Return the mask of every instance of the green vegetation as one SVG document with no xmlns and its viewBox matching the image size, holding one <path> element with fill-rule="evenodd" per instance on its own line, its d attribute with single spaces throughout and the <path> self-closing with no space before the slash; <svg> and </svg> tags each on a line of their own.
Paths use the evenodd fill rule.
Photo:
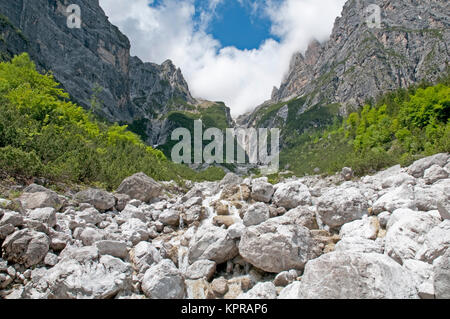
<svg viewBox="0 0 450 319">
<path fill-rule="evenodd" d="M 288 147 L 282 151 L 280 158 L 282 167 L 289 164 L 289 169 L 298 175 L 312 174 L 315 168 L 319 168 L 322 173 L 333 173 L 345 166 L 351 166 L 359 176 L 397 164 L 407 165 L 419 158 L 437 153 L 450 151 L 450 90 L 448 78 L 433 86 L 425 84 L 406 90 L 402 89 L 385 95 L 379 98 L 376 103 L 365 105 L 360 112 L 351 114 L 341 121 L 336 118 L 334 123 L 326 127 L 306 132 L 289 140 Z"/>
<path fill-rule="evenodd" d="M 157 180 L 179 180 L 184 178 L 194 180 L 212 180 L 222 178 L 225 173 L 216 167 L 198 174 L 185 166 L 173 164 L 159 151 L 145 145 L 137 135 L 127 130 L 127 126 L 112 125 L 100 122 L 89 112 L 69 101 L 69 96 L 59 86 L 51 74 L 42 75 L 37 72 L 34 64 L 25 53 L 13 58 L 11 62 L 0 63 L 0 170 L 9 174 L 46 177 L 58 181 L 94 184 L 113 190 L 126 177 L 141 171 Z"/>
</svg>

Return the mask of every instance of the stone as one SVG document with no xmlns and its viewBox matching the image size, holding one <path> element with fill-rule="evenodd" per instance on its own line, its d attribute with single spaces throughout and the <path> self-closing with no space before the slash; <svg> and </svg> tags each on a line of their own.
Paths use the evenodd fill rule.
<svg viewBox="0 0 450 319">
<path fill-rule="evenodd" d="M 228 227 L 228 234 L 231 239 L 239 239 L 242 235 L 242 234 L 245 230 L 246 227 L 245 227 L 243 223 L 236 223 Z"/>
<path fill-rule="evenodd" d="M 58 210 L 62 207 L 63 203 L 62 201 L 56 193 L 47 190 L 46 192 L 23 193 L 18 199 L 22 206 L 26 209 L 31 209 L 51 207 Z"/>
<path fill-rule="evenodd" d="M 146 296 L 151 299 L 182 299 L 185 295 L 185 284 L 184 279 L 181 273 L 169 259 L 165 259 L 155 265 L 152 265 L 146 272 L 142 281 L 142 289 Z"/>
<path fill-rule="evenodd" d="M 221 277 L 222 278 L 217 278 L 213 280 L 210 286 L 214 293 L 219 297 L 225 295 L 228 291 L 228 282 L 225 278 Z"/>
<path fill-rule="evenodd" d="M 297 279 L 298 275 L 298 274 L 297 270 L 293 269 L 291 270 L 282 272 L 277 275 L 274 280 L 274 285 L 278 287 L 283 287 L 287 286 Z"/>
<path fill-rule="evenodd" d="M 229 215 L 229 208 L 228 204 L 221 202 L 216 202 L 215 207 L 216 214 L 220 216 L 224 216 Z"/>
<path fill-rule="evenodd" d="M 219 184 L 221 186 L 231 185 L 240 184 L 242 183 L 242 178 L 235 174 L 230 172 L 231 173 L 227 173 L 224 178 L 223 178 Z"/>
<path fill-rule="evenodd" d="M 124 220 L 132 219 L 133 218 L 138 219 L 145 223 L 147 221 L 147 217 L 145 212 L 141 209 L 136 207 L 136 206 L 129 204 L 127 204 L 125 208 L 120 212 L 119 216 Z"/>
<path fill-rule="evenodd" d="M 256 203 L 248 208 L 244 215 L 243 221 L 244 225 L 248 227 L 249 226 L 257 225 L 269 219 L 270 217 L 270 212 L 268 207 L 263 203 Z"/>
<path fill-rule="evenodd" d="M 366 253 L 377 253 L 382 254 L 384 251 L 384 246 L 381 242 L 359 237 L 345 237 L 337 243 L 336 242 L 335 249 L 336 252 L 345 252 Z"/>
<path fill-rule="evenodd" d="M 273 196 L 273 203 L 284 208 L 289 209 L 295 208 L 299 206 L 311 205 L 311 195 L 308 189 L 305 185 L 298 181 L 293 181 L 286 183 L 277 185 L 276 190 Z"/>
<path fill-rule="evenodd" d="M 405 210 L 396 210 L 393 214 L 391 221 L 395 221 L 391 224 L 390 222 L 385 238 L 385 253 L 400 263 L 407 259 L 414 259 L 417 253 L 421 248 L 427 233 L 440 223 L 440 219 L 433 215 L 422 212 L 415 212 L 411 211 L 405 214 Z"/>
<path fill-rule="evenodd" d="M 186 278 L 195 280 L 196 279 L 201 279 L 203 278 L 209 281 L 212 277 L 214 274 L 216 270 L 216 264 L 214 261 L 206 260 L 198 260 L 188 267 L 185 273 Z"/>
<path fill-rule="evenodd" d="M 90 188 L 80 192 L 76 194 L 74 198 L 80 203 L 88 203 L 100 211 L 107 211 L 111 209 L 115 206 L 116 202 L 115 197 L 111 194 L 103 190 L 99 189 Z"/>
<path fill-rule="evenodd" d="M 404 172 L 399 172 L 387 177 L 382 179 L 382 187 L 385 188 L 398 187 L 404 184 L 416 185 L 416 181 L 414 177 Z"/>
<path fill-rule="evenodd" d="M 120 226 L 120 229 L 124 238 L 125 239 L 129 241 L 134 245 L 138 244 L 139 242 L 148 240 L 149 236 L 148 228 L 146 224 L 140 220 L 135 218 L 131 218 L 124 223 Z"/>
<path fill-rule="evenodd" d="M 0 240 L 4 240 L 5 239 L 11 234 L 15 231 L 15 227 L 11 224 L 6 224 L 2 226 L 0 226 Z"/>
<path fill-rule="evenodd" d="M 81 229 L 77 228 L 74 232 L 74 238 L 78 239 L 82 241 L 83 245 L 87 246 L 91 246 L 97 242 L 103 240 L 105 236 L 103 232 L 99 229 L 90 227 L 85 227 L 87 228 Z"/>
<path fill-rule="evenodd" d="M 164 211 L 159 215 L 159 221 L 163 223 L 164 225 L 177 226 L 179 223 L 180 217 L 180 213 L 177 211 L 172 209 L 168 209 Z"/>
<path fill-rule="evenodd" d="M 436 299 L 450 299 L 450 249 L 447 249 L 445 253 L 442 256 L 435 260 L 433 264 L 434 278 L 433 287 L 434 285 L 434 291 Z"/>
<path fill-rule="evenodd" d="M 449 174 L 445 169 L 440 166 L 435 164 L 436 165 L 433 165 L 429 168 L 425 170 L 424 175 L 424 179 L 427 184 L 432 184 L 439 180 L 448 178 Z"/>
<path fill-rule="evenodd" d="M 154 181 L 154 180 L 143 173 L 139 173 L 127 178 L 122 182 L 117 190 L 117 193 L 125 194 L 129 196 L 133 199 L 137 199 L 144 202 L 148 202 L 153 199 L 157 197 L 161 194 L 162 190 L 161 185 Z"/>
<path fill-rule="evenodd" d="M 420 298 L 423 299 L 435 299 L 435 293 L 433 284 L 429 282 L 425 282 L 418 287 L 418 293 Z"/>
<path fill-rule="evenodd" d="M 190 300 L 197 300 L 214 299 L 215 295 L 209 284 L 205 279 L 201 278 L 202 279 L 191 280 L 187 279 L 186 281 L 185 279 L 186 293 L 186 298 Z"/>
<path fill-rule="evenodd" d="M 406 208 L 415 209 L 416 207 L 413 186 L 406 184 L 401 185 L 401 186 L 391 190 L 382 196 L 374 203 L 373 208 L 375 215 L 384 211 L 392 212 L 397 209 L 402 208 Z"/>
<path fill-rule="evenodd" d="M 154 264 L 159 263 L 162 259 L 161 255 L 157 249 L 149 242 L 142 241 L 135 246 L 130 252 L 130 259 L 135 270 L 139 273 L 143 274 Z"/>
<path fill-rule="evenodd" d="M 442 167 L 447 163 L 449 157 L 448 154 L 442 153 L 441 154 L 437 154 L 433 156 L 427 157 L 419 160 L 413 163 L 407 170 L 409 174 L 417 178 L 423 177 L 425 170 L 426 170 L 432 166 L 435 165 Z"/>
<path fill-rule="evenodd" d="M 311 230 L 318 229 L 319 227 L 317 222 L 315 209 L 311 207 L 299 207 L 292 209 L 285 213 L 281 215 L 290 220 L 294 223 L 300 226 L 303 226 Z"/>
<path fill-rule="evenodd" d="M 437 208 L 439 212 L 442 219 L 445 220 L 445 219 L 450 220 L 450 201 L 447 197 L 447 199 L 441 200 L 437 203 Z"/>
<path fill-rule="evenodd" d="M 415 256 L 415 258 L 429 263 L 433 263 L 435 259 L 443 255 L 447 251 L 450 246 L 450 220 L 445 220 L 438 225 L 430 230 L 426 235 L 422 246 Z"/>
<path fill-rule="evenodd" d="M 330 189 L 317 199 L 317 213 L 322 223 L 329 226 L 331 228 L 338 228 L 343 225 L 352 221 L 359 219 L 366 214 L 369 207 L 367 200 L 361 192 L 361 190 L 355 187 L 345 187 L 342 186 Z"/>
<path fill-rule="evenodd" d="M 389 257 L 385 255 L 372 253 L 368 254 L 345 252 L 332 252 L 310 261 L 306 264 L 304 273 L 302 277 L 299 295 L 303 299 L 388 299 L 417 299 L 418 295 L 415 282 L 412 278 L 410 273 Z"/>
<path fill-rule="evenodd" d="M 120 258 L 125 260 L 128 256 L 127 244 L 125 242 L 110 240 L 101 240 L 94 243 L 98 250 L 100 255 L 109 255 L 115 257 Z"/>
<path fill-rule="evenodd" d="M 50 239 L 50 249 L 57 252 L 62 250 L 72 241 L 72 237 L 68 233 L 58 232 L 51 229 L 48 234 Z"/>
<path fill-rule="evenodd" d="M 77 258 L 71 258 L 67 256 L 61 259 L 57 265 L 37 276 L 33 275 L 32 280 L 25 288 L 25 297 L 33 299 L 109 299 L 115 296 L 121 292 L 126 292 L 132 290 L 131 273 L 131 266 L 117 258 L 105 255 L 98 259 L 98 255 L 86 255 L 87 249 L 73 249 L 70 255 L 79 257 Z"/>
<path fill-rule="evenodd" d="M 14 227 L 18 227 L 24 225 L 24 222 L 23 217 L 20 213 L 9 211 L 8 211 L 4 213 L 3 216 L 0 221 L 0 226 L 8 225 L 12 225 Z"/>
<path fill-rule="evenodd" d="M 213 226 L 208 226 L 199 228 L 189 244 L 189 258 L 190 264 L 201 259 L 206 259 L 214 261 L 218 264 L 223 263 L 233 258 L 238 254 L 238 250 L 235 241 L 228 236 L 227 230 Z"/>
<path fill-rule="evenodd" d="M 103 218 L 99 211 L 92 207 L 84 210 L 80 212 L 78 212 L 76 216 L 83 221 L 88 224 L 96 225 L 103 221 Z"/>
<path fill-rule="evenodd" d="M 44 260 L 44 264 L 48 266 L 53 267 L 58 263 L 58 256 L 54 254 L 49 252 L 45 257 Z"/>
<path fill-rule="evenodd" d="M 344 224 L 341 228 L 339 234 L 341 238 L 350 237 L 357 237 L 374 240 L 377 238 L 379 229 L 380 229 L 380 225 L 377 217 L 372 216 L 370 217 L 365 216 L 363 219 Z"/>
<path fill-rule="evenodd" d="M 239 243 L 239 252 L 245 261 L 266 272 L 277 273 L 287 270 L 294 269 L 302 270 L 307 261 L 317 256 L 317 252 L 313 250 L 314 242 L 309 230 L 305 227 L 294 224 L 283 216 L 270 219 L 259 225 L 246 228 Z"/>
<path fill-rule="evenodd" d="M 252 184 L 252 188 L 251 197 L 256 201 L 267 203 L 269 203 L 271 200 L 275 190 L 274 189 L 273 185 L 267 182 L 264 182 L 260 181 L 262 182 L 257 182 Z"/>
<path fill-rule="evenodd" d="M 386 228 L 387 225 L 391 216 L 391 213 L 389 212 L 382 212 L 377 216 L 381 227 L 384 228 Z"/>
<path fill-rule="evenodd" d="M 227 228 L 231 227 L 235 223 L 235 219 L 231 216 L 214 216 L 213 219 L 213 225 L 215 225 L 219 227 L 224 226 Z"/>
<path fill-rule="evenodd" d="M 353 169 L 348 167 L 344 167 L 341 171 L 341 175 L 342 177 L 345 181 L 349 181 L 353 179 L 354 175 Z"/>
<path fill-rule="evenodd" d="M 26 229 L 19 230 L 8 236 L 2 244 L 3 253 L 1 257 L 11 262 L 22 264 L 28 268 L 37 264 L 43 260 L 49 249 L 50 242 L 48 237 L 43 233 L 38 232 Z"/>
<path fill-rule="evenodd" d="M 278 299 L 301 299 L 301 282 L 297 281 L 296 281 L 283 288 L 279 294 Z"/>
<path fill-rule="evenodd" d="M 56 221 L 57 223 L 56 217 L 56 213 L 55 209 L 51 207 L 46 207 L 48 208 L 38 208 L 33 210 L 28 213 L 28 218 L 41 222 L 49 226 L 49 227 L 53 227 L 56 226 Z"/>
<path fill-rule="evenodd" d="M 114 197 L 116 201 L 116 203 L 115 207 L 119 212 L 123 210 L 131 199 L 127 194 L 114 194 Z"/>
<path fill-rule="evenodd" d="M 242 299 L 246 300 L 251 299 L 276 299 L 277 297 L 277 292 L 275 287 L 273 283 L 271 282 L 266 282 L 262 283 L 257 284 L 251 289 L 245 293 L 240 295 L 237 299 Z"/>
</svg>

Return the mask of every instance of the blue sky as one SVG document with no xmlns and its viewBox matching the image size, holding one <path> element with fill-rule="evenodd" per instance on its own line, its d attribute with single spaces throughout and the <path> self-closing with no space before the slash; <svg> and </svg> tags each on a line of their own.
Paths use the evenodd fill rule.
<svg viewBox="0 0 450 319">
<path fill-rule="evenodd" d="M 340 14 L 346 0 L 100 0 L 100 4 L 112 23 L 118 26 L 121 31 L 130 38 L 131 46 L 131 53 L 146 62 L 161 63 L 170 58 L 181 70 L 194 97 L 215 101 L 224 101 L 231 109 L 232 115 L 236 116 L 253 109 L 270 98 L 273 87 L 280 85 L 289 68 L 292 55 L 297 52 L 303 52 L 312 40 L 326 41 L 330 34 L 335 20 Z"/>
</svg>

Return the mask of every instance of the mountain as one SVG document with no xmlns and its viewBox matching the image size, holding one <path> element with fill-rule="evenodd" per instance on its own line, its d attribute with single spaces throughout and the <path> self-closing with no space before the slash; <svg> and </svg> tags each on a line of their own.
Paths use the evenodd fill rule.
<svg viewBox="0 0 450 319">
<path fill-rule="evenodd" d="M 41 71 L 51 71 L 57 80 L 70 95 L 72 100 L 86 109 L 90 109 L 109 122 L 119 122 L 123 124 L 130 124 L 130 128 L 141 135 L 149 145 L 165 144 L 171 128 L 176 125 L 165 120 L 169 111 L 189 111 L 200 114 L 201 102 L 192 97 L 187 84 L 180 70 L 169 60 L 160 65 L 152 63 L 144 63 L 139 58 L 130 56 L 130 41 L 118 28 L 109 22 L 98 0 L 35 0 L 31 1 L 23 0 L 14 1 L 8 0 L 0 0 L 0 57 L 4 60 L 8 60 L 18 53 L 28 52 Z M 81 9 L 81 28 L 69 28 L 67 24 L 68 14 L 65 9 L 71 4 L 78 4 Z M 223 115 L 228 116 L 229 110 L 225 107 Z"/>
<path fill-rule="evenodd" d="M 323 43 L 312 41 L 304 54 L 298 52 L 292 58 L 289 70 L 279 88 L 274 88 L 271 99 L 249 114 L 240 118 L 238 122 L 247 126 L 268 127 L 281 127 L 290 136 L 294 131 L 300 134 L 307 129 L 329 124 L 335 115 L 344 115 L 358 109 L 365 101 L 376 98 L 383 93 L 400 88 L 405 88 L 423 81 L 434 82 L 448 70 L 449 64 L 450 23 L 450 6 L 448 1 L 384 0 L 348 0 L 344 7 L 341 16 L 336 19 L 330 39 Z M 381 28 L 370 28 L 366 21 L 365 8 L 375 2 L 381 9 Z"/>
</svg>

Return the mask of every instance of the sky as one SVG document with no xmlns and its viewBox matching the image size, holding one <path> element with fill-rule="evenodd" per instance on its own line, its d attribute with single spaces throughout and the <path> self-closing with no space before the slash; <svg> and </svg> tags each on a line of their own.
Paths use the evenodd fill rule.
<svg viewBox="0 0 450 319">
<path fill-rule="evenodd" d="M 253 109 L 270 98 L 273 87 L 279 86 L 287 72 L 292 55 L 297 52 L 304 52 L 311 40 L 316 39 L 322 42 L 328 39 L 335 20 L 341 13 L 345 0 L 100 0 L 101 5 L 111 22 L 119 27 L 121 31 L 129 37 L 131 44 L 131 53 L 146 62 L 161 63 L 170 58 L 181 69 L 193 96 L 213 101 L 223 101 L 231 110 L 233 116 L 240 115 Z"/>
</svg>

